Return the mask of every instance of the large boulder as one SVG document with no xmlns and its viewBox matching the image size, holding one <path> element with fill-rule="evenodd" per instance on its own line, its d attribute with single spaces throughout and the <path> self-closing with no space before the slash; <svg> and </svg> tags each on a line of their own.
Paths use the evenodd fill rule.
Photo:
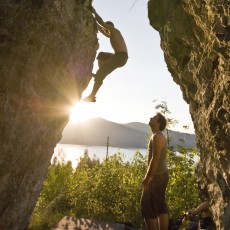
<svg viewBox="0 0 230 230">
<path fill-rule="evenodd" d="M 41 190 L 44 179 L 46 175 L 55 146 L 61 139 L 63 130 L 68 121 L 70 112 L 69 107 L 79 100 L 83 91 L 87 86 L 91 78 L 93 64 L 98 46 L 95 21 L 87 7 L 91 4 L 90 0 L 12 0 L 0 0 L 0 124 L 0 230 L 22 230 L 27 228 L 31 214 Z"/>
<path fill-rule="evenodd" d="M 149 0 L 148 5 L 148 16 L 150 20 L 150 24 L 160 33 L 161 41 L 161 46 L 164 52 L 165 60 L 173 79 L 181 88 L 185 101 L 189 104 L 190 110 L 194 125 L 197 138 L 197 144 L 200 149 L 201 157 L 198 169 L 199 185 L 208 200 L 210 201 L 212 213 L 218 229 L 230 230 L 230 97 L 229 95 L 230 89 L 230 15 L 229 0 Z"/>
</svg>

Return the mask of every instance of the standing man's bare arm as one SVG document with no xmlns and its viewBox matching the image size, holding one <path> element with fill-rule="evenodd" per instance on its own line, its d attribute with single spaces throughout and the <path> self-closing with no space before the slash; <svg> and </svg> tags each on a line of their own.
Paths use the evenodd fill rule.
<svg viewBox="0 0 230 230">
<path fill-rule="evenodd" d="M 163 144 L 163 140 L 161 135 L 157 134 L 155 134 L 153 138 L 153 150 L 154 152 L 149 164 L 147 171 L 147 172 L 143 181 L 142 184 L 143 185 L 145 186 L 146 185 L 152 180 L 153 180 L 155 172 L 157 168 L 160 156 L 161 151 Z"/>
</svg>

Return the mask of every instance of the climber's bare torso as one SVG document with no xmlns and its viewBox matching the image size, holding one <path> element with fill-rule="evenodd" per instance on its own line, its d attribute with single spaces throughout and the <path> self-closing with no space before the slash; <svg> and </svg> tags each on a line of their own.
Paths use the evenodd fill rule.
<svg viewBox="0 0 230 230">
<path fill-rule="evenodd" d="M 124 39 L 119 30 L 115 28 L 112 29 L 114 30 L 110 30 L 110 39 L 111 45 L 113 48 L 115 52 L 126 52 L 126 53 L 128 52 L 127 49 Z"/>
<path fill-rule="evenodd" d="M 98 26 L 99 31 L 105 35 L 106 37 L 110 38 L 110 41 L 111 45 L 115 52 L 124 52 L 128 53 L 127 47 L 123 37 L 121 34 L 121 32 L 113 26 L 106 23 L 102 26 L 105 26 L 103 27 L 99 25 Z"/>
</svg>

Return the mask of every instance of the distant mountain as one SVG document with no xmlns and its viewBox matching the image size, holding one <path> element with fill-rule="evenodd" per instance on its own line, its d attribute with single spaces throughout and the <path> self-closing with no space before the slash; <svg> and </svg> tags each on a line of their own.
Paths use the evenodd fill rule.
<svg viewBox="0 0 230 230">
<path fill-rule="evenodd" d="M 151 133 L 151 130 L 148 124 L 137 122 L 132 122 L 130 123 L 124 124 L 125 126 L 133 129 L 137 131 L 139 131 L 145 133 Z"/>
<path fill-rule="evenodd" d="M 125 124 L 121 124 L 113 122 L 100 118 L 95 118 L 85 122 L 70 124 L 65 128 L 63 132 L 63 136 L 60 143 L 71 144 L 85 145 L 92 146 L 106 146 L 107 142 L 107 137 L 109 137 L 109 146 L 113 147 L 124 148 L 146 148 L 149 135 L 151 135 L 150 125 L 138 122 L 133 122 Z M 194 134 L 187 134 L 169 130 L 169 136 L 171 137 L 171 141 L 170 145 L 175 147 L 179 144 L 182 145 L 182 142 L 185 147 L 194 147 L 196 146 Z"/>
</svg>

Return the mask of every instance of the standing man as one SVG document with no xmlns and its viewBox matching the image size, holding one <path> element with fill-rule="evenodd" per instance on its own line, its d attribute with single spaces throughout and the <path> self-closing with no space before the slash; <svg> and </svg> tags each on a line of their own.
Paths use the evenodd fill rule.
<svg viewBox="0 0 230 230">
<path fill-rule="evenodd" d="M 98 61 L 102 61 L 99 64 L 99 68 L 95 75 L 94 76 L 95 80 L 92 92 L 91 93 L 88 97 L 84 98 L 83 101 L 88 102 L 95 102 L 96 100 L 96 94 L 103 83 L 103 81 L 108 74 L 109 74 L 117 68 L 121 67 L 125 65 L 128 59 L 128 53 L 125 41 L 120 31 L 114 27 L 114 25 L 111 21 L 104 22 L 101 17 L 97 14 L 96 10 L 92 7 L 90 9 L 95 16 L 95 18 L 98 24 L 98 30 L 104 35 L 109 38 L 110 38 L 110 42 L 112 47 L 114 50 L 114 54 L 112 53 L 105 53 L 103 52 L 99 53 L 98 58 L 97 56 Z"/>
<path fill-rule="evenodd" d="M 161 113 L 157 113 L 154 117 L 150 118 L 149 125 L 153 133 L 149 142 L 149 149 L 148 166 L 147 171 L 142 183 L 143 189 L 141 199 L 141 213 L 144 219 L 147 230 L 158 230 L 156 229 L 164 230 L 168 230 L 168 224 L 169 220 L 167 206 L 165 199 L 165 195 L 168 182 L 169 178 L 166 158 L 167 152 L 167 142 L 162 132 L 165 128 L 167 123 L 165 117 Z"/>
</svg>

